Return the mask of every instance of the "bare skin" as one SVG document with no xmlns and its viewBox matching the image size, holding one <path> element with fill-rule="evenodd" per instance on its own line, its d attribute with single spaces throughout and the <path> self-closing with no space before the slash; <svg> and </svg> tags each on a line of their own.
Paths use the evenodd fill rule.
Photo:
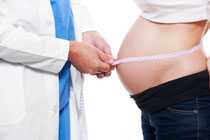
<svg viewBox="0 0 210 140">
<path fill-rule="evenodd" d="M 92 45 L 93 46 L 97 48 L 110 57 L 110 59 L 105 61 L 106 62 L 108 61 L 109 64 L 112 64 L 113 62 L 113 56 L 112 54 L 110 45 L 107 43 L 105 39 L 101 37 L 101 36 L 98 32 L 94 31 L 86 31 L 88 32 L 84 32 L 83 35 L 83 41 L 87 43 Z M 101 79 L 101 78 L 108 77 L 111 75 L 111 71 L 109 71 L 107 72 L 98 73 L 97 76 L 97 77 Z"/>
<path fill-rule="evenodd" d="M 138 56 L 148 56 L 168 53 L 186 50 L 191 48 L 197 45 L 201 42 L 201 35 L 204 29 L 205 21 L 200 21 L 191 23 L 169 24 L 164 24 L 156 23 L 152 22 L 140 17 L 135 23 L 129 31 L 123 42 L 118 55 L 118 59 L 127 57 Z M 137 94 L 145 90 L 150 88 L 161 84 L 171 80 L 175 79 L 201 71 L 207 69 L 207 61 L 202 49 L 201 49 L 189 55 L 184 56 L 171 59 L 145 62 L 138 62 L 118 65 L 117 68 L 118 74 L 122 82 L 127 89 L 132 95 Z"/>
<path fill-rule="evenodd" d="M 69 47 L 69 60 L 71 63 L 73 65 L 82 73 L 94 75 L 98 77 L 98 78 L 102 78 L 110 76 L 113 69 L 112 62 L 113 64 L 113 59 L 110 47 L 109 45 L 98 32 L 94 31 L 88 31 L 83 33 L 83 41 L 79 42 L 80 41 L 71 41 Z"/>
<path fill-rule="evenodd" d="M 111 59 L 109 55 L 106 54 L 99 49 L 90 44 L 84 42 L 72 41 L 71 43 L 70 41 L 69 58 L 69 59 L 71 62 L 80 72 L 93 75 L 96 75 L 100 73 L 106 73 L 111 71 L 112 67 L 108 62 Z"/>
</svg>

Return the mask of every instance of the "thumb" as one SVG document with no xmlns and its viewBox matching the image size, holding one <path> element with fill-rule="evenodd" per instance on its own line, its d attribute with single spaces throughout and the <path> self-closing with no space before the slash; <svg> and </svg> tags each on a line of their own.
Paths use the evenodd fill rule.
<svg viewBox="0 0 210 140">
<path fill-rule="evenodd" d="M 108 64 L 101 61 L 99 64 L 98 71 L 103 73 L 104 72 L 109 72 L 111 70 L 111 66 Z"/>
<path fill-rule="evenodd" d="M 99 56 L 100 60 L 106 63 L 111 64 L 115 61 L 114 60 L 111 55 L 106 54 L 103 52 L 99 50 Z"/>
</svg>

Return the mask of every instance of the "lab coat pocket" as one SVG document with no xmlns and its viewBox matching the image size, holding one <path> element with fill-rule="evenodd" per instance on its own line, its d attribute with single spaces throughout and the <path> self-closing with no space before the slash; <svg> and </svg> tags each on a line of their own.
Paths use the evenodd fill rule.
<svg viewBox="0 0 210 140">
<path fill-rule="evenodd" d="M 23 71 L 22 66 L 10 64 L 8 63 L 0 62 L 0 78 L 1 76 L 0 85 L 0 125 L 8 125 L 15 124 L 19 122 L 23 119 L 26 114 L 26 109 L 24 96 L 23 79 L 23 74 L 22 76 Z"/>
</svg>

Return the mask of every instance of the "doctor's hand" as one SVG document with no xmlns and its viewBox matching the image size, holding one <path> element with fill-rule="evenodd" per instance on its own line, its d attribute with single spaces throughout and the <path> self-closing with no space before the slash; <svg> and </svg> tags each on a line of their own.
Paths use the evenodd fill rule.
<svg viewBox="0 0 210 140">
<path fill-rule="evenodd" d="M 98 32 L 94 31 L 86 31 L 88 32 L 84 32 L 83 35 L 83 41 L 94 46 L 95 47 L 99 49 L 103 52 L 108 55 L 110 59 L 109 60 L 105 60 L 103 61 L 109 64 L 112 64 L 114 60 L 113 57 L 111 50 L 111 48 L 108 43 L 104 40 Z M 107 77 L 111 75 L 111 71 L 107 72 L 99 73 L 97 75 L 98 78 L 102 78 L 106 76 L 107 76 Z"/>
<path fill-rule="evenodd" d="M 71 41 L 70 44 L 69 55 L 69 59 L 71 62 L 71 64 L 75 66 L 80 72 L 89 74 L 94 75 L 96 75 L 100 73 L 106 73 L 110 71 L 111 71 L 111 65 L 107 63 L 103 62 L 105 61 L 108 61 L 110 58 L 110 56 L 106 54 L 99 49 L 98 49 L 91 45 L 87 43 L 75 41 Z"/>
</svg>

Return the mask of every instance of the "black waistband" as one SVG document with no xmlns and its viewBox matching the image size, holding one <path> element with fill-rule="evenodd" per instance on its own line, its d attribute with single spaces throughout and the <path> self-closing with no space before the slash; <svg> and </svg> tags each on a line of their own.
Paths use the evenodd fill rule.
<svg viewBox="0 0 210 140">
<path fill-rule="evenodd" d="M 179 78 L 154 87 L 144 91 L 141 93 L 131 96 L 135 101 L 138 107 L 143 111 L 149 113 L 153 113 L 165 108 L 176 103 L 176 102 L 181 101 L 192 99 L 193 97 L 198 96 L 210 95 L 209 86 L 209 78 L 208 71 L 206 70 L 200 72 Z"/>
</svg>

